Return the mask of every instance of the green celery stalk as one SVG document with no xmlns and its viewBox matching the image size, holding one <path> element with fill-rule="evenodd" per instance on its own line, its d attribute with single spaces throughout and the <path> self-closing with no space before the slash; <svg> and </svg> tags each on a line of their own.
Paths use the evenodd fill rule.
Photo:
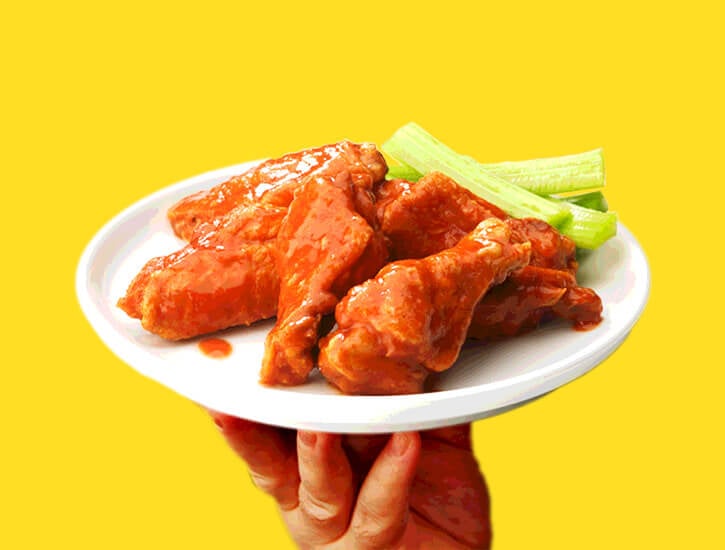
<svg viewBox="0 0 725 550">
<path fill-rule="evenodd" d="M 384 152 L 410 166 L 420 173 L 439 171 L 451 177 L 458 183 L 478 195 L 496 205 L 513 217 L 533 217 L 542 219 L 556 228 L 573 216 L 562 203 L 548 200 L 538 196 L 499 177 L 488 173 L 485 168 L 468 157 L 458 154 L 415 123 L 409 123 L 399 129 L 381 147 Z"/>
<path fill-rule="evenodd" d="M 563 234 L 573 239 L 577 247 L 587 249 L 596 249 L 607 240 L 615 235 L 617 230 L 617 215 L 613 212 L 602 212 L 586 208 L 564 201 L 556 201 L 567 207 L 573 216 L 559 226 L 558 230 Z"/>
<path fill-rule="evenodd" d="M 487 163 L 482 165 L 488 172 L 537 194 L 543 196 L 603 187 L 605 183 L 605 175 L 603 157 L 601 148 L 587 152 L 550 158 L 519 161 L 511 161 L 496 163 Z"/>
<path fill-rule="evenodd" d="M 472 162 L 477 163 L 489 173 L 495 175 L 541 196 L 545 196 L 599 188 L 605 186 L 605 174 L 602 150 L 597 149 L 591 151 L 563 156 L 519 161 L 510 161 L 495 163 L 479 163 L 474 159 L 467 157 Z M 401 164 L 391 166 L 388 173 L 388 179 L 399 178 L 416 181 L 423 175 L 410 166 L 396 159 Z"/>
<path fill-rule="evenodd" d="M 387 179 L 403 179 L 412 182 L 417 182 L 423 175 L 410 166 L 401 162 L 400 164 L 389 166 L 386 176 Z"/>
<path fill-rule="evenodd" d="M 602 149 L 557 157 L 518 161 L 511 161 L 495 163 L 479 163 L 486 171 L 541 196 L 546 196 L 597 188 L 605 186 L 605 176 Z M 415 182 L 423 176 L 410 165 L 397 161 L 401 164 L 390 166 L 387 179 L 400 178 Z"/>
<path fill-rule="evenodd" d="M 593 191 L 586 193 L 561 197 L 551 197 L 554 198 L 559 198 L 567 202 L 586 208 L 603 212 L 608 212 L 608 204 L 605 197 L 601 191 Z"/>
</svg>

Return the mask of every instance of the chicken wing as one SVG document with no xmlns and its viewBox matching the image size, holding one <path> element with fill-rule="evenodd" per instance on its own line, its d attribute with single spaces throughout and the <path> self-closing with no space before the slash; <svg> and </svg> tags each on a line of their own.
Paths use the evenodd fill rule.
<svg viewBox="0 0 725 550">
<path fill-rule="evenodd" d="M 546 268 L 566 271 L 572 275 L 576 274 L 578 266 L 576 259 L 576 247 L 574 242 L 569 238 L 565 236 L 543 220 L 532 218 L 523 218 L 517 219 L 513 218 L 508 221 L 512 231 L 512 239 L 518 242 L 530 241 L 532 245 L 531 265 Z"/>
<path fill-rule="evenodd" d="M 277 237 L 277 268 L 281 281 L 276 324 L 267 336 L 261 375 L 262 383 L 280 385 L 295 385 L 303 383 L 314 366 L 313 348 L 317 342 L 320 320 L 324 314 L 331 313 L 342 295 L 352 286 L 374 275 L 385 263 L 387 251 L 381 234 L 373 229 L 356 208 L 353 184 L 348 171 L 342 171 L 335 177 L 318 177 L 309 181 L 297 192 Z"/>
<path fill-rule="evenodd" d="M 395 394 L 421 392 L 427 373 L 447 370 L 457 358 L 467 333 L 474 307 L 490 286 L 503 280 L 510 272 L 528 264 L 531 246 L 527 243 L 514 244 L 510 240 L 510 228 L 498 218 L 489 218 L 481 223 L 453 247 L 422 259 L 397 261 L 387 265 L 373 278 L 351 289 L 335 309 L 338 328 L 320 341 L 319 367 L 325 377 L 345 393 L 364 394 Z"/>
<path fill-rule="evenodd" d="M 279 290 L 279 278 L 276 268 L 274 252 L 274 241 L 287 209 L 266 204 L 253 204 L 232 210 L 218 227 L 207 226 L 208 232 L 197 231 L 192 242 L 176 253 L 150 260 L 129 285 L 126 295 L 118 301 L 118 306 L 131 317 L 140 319 L 145 329 L 164 338 L 172 340 L 184 339 L 238 325 L 246 325 L 275 315 Z"/>
<path fill-rule="evenodd" d="M 555 318 L 567 319 L 577 328 L 593 327 L 601 321 L 602 303 L 598 295 L 592 290 L 577 286 L 575 275 L 578 268 L 574 241 L 561 234 L 544 221 L 535 219 L 511 219 L 507 221 L 512 228 L 512 239 L 517 242 L 530 241 L 532 248 L 530 265 L 512 273 L 508 279 L 490 291 L 477 306 L 469 330 L 469 337 L 484 340 L 490 340 L 517 335 L 534 329 L 542 322 Z"/>
<path fill-rule="evenodd" d="M 237 206 L 260 202 L 278 206 L 288 206 L 296 189 L 310 178 L 327 173 L 330 162 L 336 159 L 343 159 L 355 185 L 369 189 L 374 183 L 383 179 L 388 168 L 382 156 L 373 144 L 356 144 L 349 141 L 343 141 L 338 143 L 287 154 L 280 158 L 265 161 L 243 173 L 228 180 L 210 189 L 198 192 L 183 199 L 170 208 L 167 214 L 174 232 L 183 239 L 189 240 L 198 225 L 217 220 Z"/>
<path fill-rule="evenodd" d="M 421 258 L 453 246 L 483 220 L 489 217 L 504 219 L 508 217 L 502 210 L 459 185 L 452 179 L 439 172 L 431 172 L 414 184 L 403 180 L 388 180 L 376 188 L 377 212 L 382 231 L 389 240 L 392 259 Z"/>
<path fill-rule="evenodd" d="M 537 267 L 529 265 L 510 275 L 507 280 L 493 288 L 488 293 L 475 308 L 468 334 L 469 337 L 484 340 L 489 340 L 512 336 L 536 328 L 545 317 L 546 313 L 561 300 L 568 289 L 576 285 L 575 277 L 564 271 Z"/>
<path fill-rule="evenodd" d="M 551 311 L 553 316 L 570 321 L 576 330 L 587 330 L 596 326 L 601 322 L 603 308 L 601 299 L 593 289 L 575 286 L 567 289 L 561 300 L 554 304 Z"/>
<path fill-rule="evenodd" d="M 358 145 L 346 141 L 338 144 L 288 155 L 277 161 L 269 161 L 238 178 L 230 180 L 210 190 L 184 199 L 169 211 L 177 231 L 191 240 L 186 247 L 170 255 L 149 260 L 130 284 L 125 296 L 118 301 L 118 306 L 130 316 L 141 320 L 143 328 L 166 339 L 184 339 L 238 325 L 246 325 L 276 315 L 280 286 L 275 257 L 275 239 L 295 190 L 315 176 L 334 176 L 344 171 L 350 174 L 356 208 L 373 218 L 373 185 L 387 170 L 383 157 L 372 144 Z"/>
<path fill-rule="evenodd" d="M 512 232 L 512 242 L 531 242 L 531 265 L 511 274 L 508 280 L 487 294 L 473 316 L 469 337 L 488 339 L 514 335 L 535 328 L 541 322 L 554 317 L 568 319 L 576 327 L 593 326 L 601 320 L 601 301 L 594 291 L 578 287 L 574 278 L 577 270 L 576 251 L 574 242 L 543 221 L 531 218 L 521 219 L 510 218 L 498 208 L 477 197 L 443 174 L 432 172 L 414 184 L 400 180 L 390 180 L 380 185 L 376 191 L 378 199 L 377 210 L 383 232 L 390 243 L 391 255 L 395 258 L 417 258 L 436 253 L 454 244 L 480 221 L 492 216 L 507 220 Z M 561 272 L 552 273 L 534 268 L 544 268 Z"/>
</svg>

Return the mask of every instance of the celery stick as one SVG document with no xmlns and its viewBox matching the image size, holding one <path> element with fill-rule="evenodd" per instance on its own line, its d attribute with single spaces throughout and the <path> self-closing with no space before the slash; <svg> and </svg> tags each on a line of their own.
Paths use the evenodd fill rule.
<svg viewBox="0 0 725 550">
<path fill-rule="evenodd" d="M 387 179 L 402 179 L 413 182 L 417 182 L 423 175 L 407 164 L 401 163 L 400 164 L 387 167 L 389 168 L 386 176 Z"/>
<path fill-rule="evenodd" d="M 605 186 L 605 174 L 602 150 L 598 149 L 586 152 L 555 157 L 518 161 L 510 161 L 495 163 L 479 163 L 487 172 L 542 196 L 599 188 Z M 390 167 L 388 178 L 398 177 L 416 182 L 423 175 L 402 161 L 400 165 Z M 478 162 L 474 159 L 466 157 L 472 162 Z"/>
<path fill-rule="evenodd" d="M 593 151 L 557 157 L 518 161 L 511 161 L 496 163 L 477 163 L 488 172 L 541 196 L 546 196 L 597 188 L 605 186 L 603 158 L 601 148 Z M 400 164 L 389 167 L 388 179 L 400 178 L 415 182 L 423 176 L 410 166 L 396 159 Z"/>
<path fill-rule="evenodd" d="M 572 217 L 559 226 L 558 230 L 563 234 L 573 239 L 577 247 L 587 249 L 596 249 L 608 239 L 616 235 L 617 225 L 617 215 L 613 212 L 601 212 L 581 207 L 577 205 L 563 201 L 556 201 L 570 209 Z"/>
<path fill-rule="evenodd" d="M 562 197 L 552 197 L 555 198 L 559 198 L 570 203 L 586 208 L 603 212 L 607 212 L 608 206 L 606 199 L 601 191 L 595 191 L 586 193 Z"/>
<path fill-rule="evenodd" d="M 439 141 L 415 123 L 410 123 L 397 130 L 389 140 L 382 145 L 382 150 L 387 154 L 409 165 L 422 174 L 436 170 L 444 173 L 471 191 L 501 208 L 510 215 L 516 217 L 533 217 L 542 219 L 552 225 L 557 227 L 573 216 L 563 204 L 542 198 L 495 175 L 491 175 L 481 166 L 471 159 L 457 153 Z"/>
<path fill-rule="evenodd" d="M 554 195 L 550 198 L 559 199 L 590 209 L 606 212 L 609 208 L 606 199 L 601 191 L 594 191 L 566 196 L 560 196 Z M 413 182 L 417 182 L 423 175 L 408 165 L 396 160 L 399 164 L 389 166 L 387 174 L 387 179 L 393 179 L 398 178 Z M 530 172 L 527 177 L 531 181 L 536 181 L 536 174 Z M 522 161 L 522 164 L 527 163 L 532 169 L 537 161 Z M 480 164 L 488 171 L 490 164 Z M 579 155 L 570 155 L 570 157 L 578 157 L 582 155 L 586 155 L 589 153 L 583 153 Z M 512 162 L 511 165 L 518 164 L 517 162 Z M 560 189 L 564 188 L 564 186 L 555 188 Z M 542 159 L 545 160 L 553 160 L 551 159 Z M 505 179 L 509 178 L 501 176 Z"/>
<path fill-rule="evenodd" d="M 603 187 L 605 183 L 605 176 L 603 158 L 601 148 L 592 151 L 564 156 L 521 161 L 512 161 L 496 163 L 487 163 L 482 165 L 488 173 L 493 174 L 539 195 L 547 195 Z"/>
</svg>

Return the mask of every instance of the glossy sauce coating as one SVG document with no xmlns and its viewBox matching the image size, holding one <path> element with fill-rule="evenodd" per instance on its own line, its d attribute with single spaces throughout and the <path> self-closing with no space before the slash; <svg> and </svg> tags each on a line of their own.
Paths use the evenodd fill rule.
<svg viewBox="0 0 725 550">
<path fill-rule="evenodd" d="M 278 315 L 277 324 L 267 337 L 261 380 L 267 384 L 294 385 L 303 383 L 315 363 L 321 321 L 347 292 L 335 310 L 338 327 L 320 342 L 319 367 L 325 377 L 345 393 L 392 394 L 422 392 L 427 375 L 445 370 L 453 364 L 466 337 L 488 340 L 523 333 L 554 317 L 568 320 L 576 330 L 588 330 L 601 322 L 602 304 L 595 291 L 577 286 L 575 243 L 541 220 L 512 218 L 441 173 L 432 172 L 415 184 L 402 180 L 382 181 L 387 167 L 376 147 L 343 142 L 270 160 L 207 191 L 184 198 L 167 213 L 176 233 L 190 243 L 172 255 L 151 259 L 132 282 L 118 306 L 141 322 L 144 328 L 167 339 L 184 339 Z M 199 349 L 212 358 L 228 356 L 232 346 L 223 339 L 211 338 L 199 342 Z M 375 274 L 391 254 L 397 260 Z"/>
<path fill-rule="evenodd" d="M 311 178 L 326 173 L 330 162 L 340 159 L 346 164 L 355 185 L 369 188 L 384 177 L 387 167 L 382 156 L 372 144 L 358 144 L 346 141 L 288 154 L 276 159 L 267 160 L 243 173 L 207 190 L 200 191 L 181 200 L 169 209 L 167 215 L 175 234 L 188 241 L 199 225 L 214 222 L 238 206 L 262 202 L 277 206 L 287 207 L 292 200 L 295 190 Z"/>
<path fill-rule="evenodd" d="M 514 273 L 500 285 L 492 289 L 478 304 L 469 329 L 469 337 L 484 340 L 490 340 L 513 336 L 533 330 L 541 323 L 554 318 L 560 318 L 569 321 L 575 329 L 594 328 L 601 320 L 602 306 L 600 298 L 593 290 L 579 287 L 575 277 L 578 265 L 575 258 L 576 249 L 572 240 L 562 235 L 547 223 L 536 219 L 511 219 L 507 222 L 512 228 L 512 238 L 521 242 L 527 241 L 532 244 L 531 264 Z"/>
<path fill-rule="evenodd" d="M 193 240 L 181 250 L 168 256 L 155 258 L 148 262 L 130 284 L 125 296 L 117 303 L 129 316 L 140 319 L 145 329 L 167 339 L 173 340 L 184 339 L 238 325 L 248 325 L 258 320 L 275 316 L 280 281 L 275 268 L 274 240 L 286 212 L 283 208 L 260 204 L 254 204 L 233 210 L 218 227 L 208 226 L 208 232 L 197 231 Z"/>
<path fill-rule="evenodd" d="M 494 205 L 476 196 L 450 178 L 439 172 L 431 172 L 416 183 L 412 184 L 404 180 L 389 180 L 376 189 L 377 213 L 381 227 L 389 243 L 392 259 L 403 259 L 422 258 L 454 246 L 483 220 L 492 217 L 503 219 L 508 217 L 504 212 Z"/>
<path fill-rule="evenodd" d="M 502 284 L 492 289 L 481 302 L 474 313 L 469 332 L 470 338 L 491 339 L 512 336 L 536 328 L 540 323 L 552 318 L 562 318 L 570 321 L 576 329 L 591 328 L 601 321 L 602 302 L 593 290 L 578 288 L 575 277 L 577 266 L 575 244 L 544 221 L 532 218 L 522 219 L 510 218 L 495 206 L 474 195 L 443 174 L 433 171 L 414 184 L 401 180 L 389 180 L 377 188 L 377 210 L 382 228 L 390 243 L 391 253 L 395 258 L 419 258 L 434 254 L 454 245 L 482 220 L 491 217 L 505 219 L 511 230 L 511 239 L 516 242 L 531 242 L 531 264 L 514 273 Z"/>
<path fill-rule="evenodd" d="M 356 204 L 363 205 L 377 178 L 382 178 L 387 168 L 381 154 L 370 144 L 360 145 L 345 141 L 337 144 L 291 154 L 277 160 L 265 162 L 248 173 L 205 192 L 184 199 L 169 211 L 169 217 L 178 221 L 175 229 L 191 240 L 186 247 L 170 255 L 151 259 L 139 272 L 118 304 L 129 316 L 140 319 L 145 329 L 169 340 L 183 339 L 272 317 L 276 314 L 280 284 L 276 263 L 276 237 L 295 191 L 311 178 L 348 172 L 353 184 Z"/>
<path fill-rule="evenodd" d="M 375 277 L 353 288 L 337 306 L 335 316 L 338 328 L 320 341 L 319 367 L 323 375 L 345 393 L 362 394 L 397 394 L 421 392 L 428 372 L 440 372 L 449 368 L 456 360 L 463 344 L 475 305 L 492 284 L 501 282 L 510 272 L 528 264 L 531 246 L 527 243 L 510 243 L 510 227 L 497 218 L 488 218 L 453 247 L 422 259 L 401 260 L 387 264 Z"/>
<path fill-rule="evenodd" d="M 267 336 L 260 380 L 265 384 L 296 385 L 303 383 L 314 366 L 313 350 L 317 342 L 319 326 L 322 316 L 332 312 L 339 299 L 352 286 L 374 275 L 385 262 L 388 253 L 383 244 L 381 236 L 356 209 L 354 187 L 348 171 L 343 170 L 334 177 L 320 177 L 310 180 L 297 192 L 277 237 L 277 268 L 281 278 L 281 285 L 276 324 Z"/>
</svg>

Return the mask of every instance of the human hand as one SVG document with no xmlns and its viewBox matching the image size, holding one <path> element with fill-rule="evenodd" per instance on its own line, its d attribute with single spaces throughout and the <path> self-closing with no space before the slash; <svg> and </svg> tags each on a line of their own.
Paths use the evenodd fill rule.
<svg viewBox="0 0 725 550">
<path fill-rule="evenodd" d="M 332 434 L 281 429 L 217 413 L 211 414 L 231 447 L 247 464 L 254 484 L 277 501 L 283 519 L 294 541 L 303 549 L 442 549 L 489 548 L 491 536 L 488 493 L 471 448 L 470 424 L 420 432 L 365 436 Z"/>
</svg>

